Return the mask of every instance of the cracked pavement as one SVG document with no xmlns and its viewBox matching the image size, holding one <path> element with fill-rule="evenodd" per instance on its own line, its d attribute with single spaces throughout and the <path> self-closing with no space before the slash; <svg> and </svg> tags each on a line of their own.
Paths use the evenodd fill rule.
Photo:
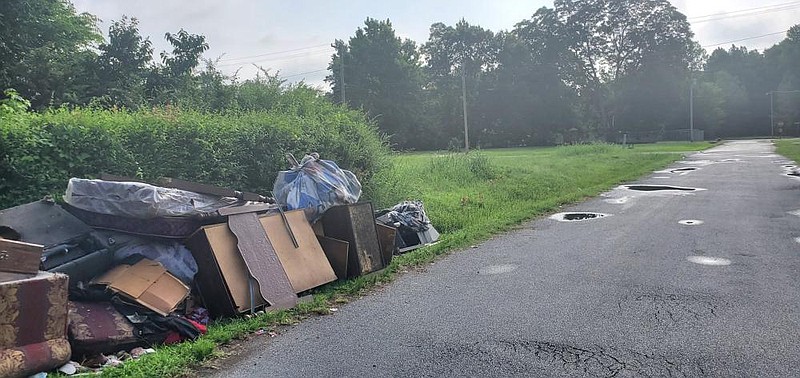
<svg viewBox="0 0 800 378">
<path fill-rule="evenodd" d="M 800 363 L 800 243 L 800 212 L 791 213 L 800 209 L 800 179 L 784 175 L 790 162 L 776 154 L 769 141 L 735 141 L 691 156 L 669 168 L 697 167 L 690 171 L 659 171 L 634 183 L 704 188 L 694 192 L 634 192 L 621 187 L 562 211 L 586 211 L 606 213 L 612 216 L 575 222 L 560 222 L 544 217 L 470 249 L 454 253 L 422 271 L 403 275 L 388 286 L 340 308 L 334 315 L 317 317 L 281 331 L 277 338 L 256 337 L 244 343 L 241 353 L 224 361 L 218 376 L 319 377 L 493 376 L 592 377 L 782 377 L 797 376 Z M 703 265 L 688 260 L 704 262 L 730 261 L 730 265 Z M 702 224 L 682 225 L 680 220 L 701 220 Z"/>
</svg>

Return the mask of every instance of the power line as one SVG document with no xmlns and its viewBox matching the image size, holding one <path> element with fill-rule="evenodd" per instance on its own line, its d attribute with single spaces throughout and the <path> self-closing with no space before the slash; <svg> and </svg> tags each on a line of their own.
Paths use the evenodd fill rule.
<svg viewBox="0 0 800 378">
<path fill-rule="evenodd" d="M 289 75 L 277 75 L 281 78 L 287 78 L 305 75 L 315 73 L 326 71 L 328 71 L 327 67 L 326 69 L 322 69 L 311 71 L 300 73 Z"/>
<path fill-rule="evenodd" d="M 707 22 L 724 19 L 746 16 L 750 16 L 770 13 L 778 11 L 789 10 L 795 8 L 800 7 L 800 1 L 793 1 L 795 2 L 784 3 L 745 9 L 735 11 L 712 14 L 701 16 L 691 17 L 687 19 L 694 24 Z"/>
<path fill-rule="evenodd" d="M 788 30 L 778 32 L 770 33 L 762 35 L 750 37 L 729 41 L 709 45 L 701 46 L 704 48 L 710 47 L 714 47 L 728 44 L 755 39 L 781 34 L 788 32 Z"/>
<path fill-rule="evenodd" d="M 242 65 L 265 62 L 276 62 L 289 60 L 297 58 L 307 57 L 320 55 L 325 54 L 329 54 L 335 51 L 331 49 L 328 49 L 316 51 L 311 51 L 292 54 L 274 58 L 261 59 L 250 61 L 246 61 L 229 63 L 219 64 L 219 67 Z"/>
<path fill-rule="evenodd" d="M 311 46 L 293 49 L 287 50 L 270 52 L 261 54 L 234 58 L 221 59 L 220 62 L 224 62 L 236 60 L 243 60 L 262 57 L 265 56 L 277 55 L 292 52 L 302 51 L 303 50 L 314 49 L 322 47 L 326 47 L 331 46 L 328 44 L 321 45 Z"/>
</svg>

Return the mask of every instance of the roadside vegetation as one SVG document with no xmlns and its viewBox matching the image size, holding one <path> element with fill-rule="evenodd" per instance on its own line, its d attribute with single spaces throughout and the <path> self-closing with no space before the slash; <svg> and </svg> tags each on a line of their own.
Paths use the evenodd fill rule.
<svg viewBox="0 0 800 378">
<path fill-rule="evenodd" d="M 423 153 L 401 154 L 394 157 L 392 168 L 377 173 L 373 181 L 377 189 L 372 199 L 378 207 L 385 207 L 405 199 L 422 199 L 433 224 L 443 234 L 439 243 L 395 258 L 387 269 L 379 273 L 325 286 L 313 292 L 313 301 L 302 304 L 291 310 L 264 313 L 251 319 L 230 319 L 210 325 L 208 334 L 193 342 L 157 348 L 157 353 L 148 355 L 119 367 L 105 370 L 102 375 L 112 377 L 170 377 L 183 374 L 187 375 L 218 357 L 223 357 L 220 346 L 247 337 L 270 337 L 252 335 L 258 331 L 262 333 L 279 332 L 281 326 L 295 324 L 310 316 L 329 314 L 343 304 L 393 280 L 398 274 L 426 266 L 442 255 L 479 243 L 498 233 L 509 230 L 527 220 L 558 210 L 559 206 L 576 202 L 665 166 L 689 152 L 710 147 L 710 143 L 665 143 L 636 146 L 629 149 L 615 145 L 601 144 L 540 148 L 503 149 L 458 153 Z"/>
<path fill-rule="evenodd" d="M 776 152 L 796 162 L 800 162 L 800 139 L 782 139 L 776 141 Z"/>
</svg>

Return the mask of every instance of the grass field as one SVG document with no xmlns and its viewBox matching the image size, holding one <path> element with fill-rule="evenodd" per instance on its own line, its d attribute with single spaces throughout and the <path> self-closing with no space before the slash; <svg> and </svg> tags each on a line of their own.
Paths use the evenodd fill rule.
<svg viewBox="0 0 800 378">
<path fill-rule="evenodd" d="M 117 368 L 104 370 L 104 376 L 167 377 L 185 374 L 205 361 L 220 355 L 217 345 L 229 343 L 261 329 L 269 331 L 281 325 L 294 324 L 309 316 L 329 313 L 331 309 L 369 291 L 376 286 L 389 282 L 400 272 L 430 263 L 441 255 L 482 241 L 497 233 L 508 230 L 524 221 L 555 210 L 560 206 L 594 196 L 620 183 L 632 180 L 681 158 L 682 154 L 707 148 L 712 144 L 698 143 L 667 143 L 640 145 L 626 149 L 613 145 L 586 145 L 543 148 L 529 148 L 476 151 L 466 154 L 415 153 L 398 155 L 393 168 L 380 174 L 377 178 L 379 191 L 373 199 L 378 207 L 386 207 L 405 199 L 419 199 L 423 201 L 433 224 L 443 234 L 440 243 L 395 258 L 389 268 L 378 274 L 328 285 L 316 291 L 312 302 L 303 304 L 292 310 L 267 313 L 251 319 L 229 320 L 212 325 L 208 334 L 193 342 L 158 348 L 157 353 L 148 355 Z"/>
<path fill-rule="evenodd" d="M 796 162 L 800 162 L 800 139 L 783 139 L 775 141 L 777 148 L 776 152 Z"/>
</svg>

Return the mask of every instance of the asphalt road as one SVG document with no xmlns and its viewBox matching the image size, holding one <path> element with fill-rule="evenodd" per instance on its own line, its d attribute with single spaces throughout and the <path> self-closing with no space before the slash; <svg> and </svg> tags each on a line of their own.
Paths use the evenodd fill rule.
<svg viewBox="0 0 800 378">
<path fill-rule="evenodd" d="M 445 258 L 422 272 L 406 274 L 387 287 L 343 307 L 333 315 L 310 319 L 274 338 L 260 337 L 247 342 L 241 356 L 230 359 L 218 375 L 280 377 L 545 376 L 668 376 L 763 377 L 800 375 L 800 245 L 796 240 L 800 233 L 800 200 L 800 179 L 784 176 L 786 159 L 777 155 L 768 141 L 739 141 L 696 154 L 670 168 L 698 168 L 693 171 L 657 172 L 635 183 L 702 188 L 698 191 L 639 192 L 620 188 L 564 211 L 593 211 L 611 215 L 577 222 L 562 222 L 547 218 L 530 222 L 518 230 Z M 692 226 L 678 223 L 683 220 L 696 220 Z"/>
</svg>

